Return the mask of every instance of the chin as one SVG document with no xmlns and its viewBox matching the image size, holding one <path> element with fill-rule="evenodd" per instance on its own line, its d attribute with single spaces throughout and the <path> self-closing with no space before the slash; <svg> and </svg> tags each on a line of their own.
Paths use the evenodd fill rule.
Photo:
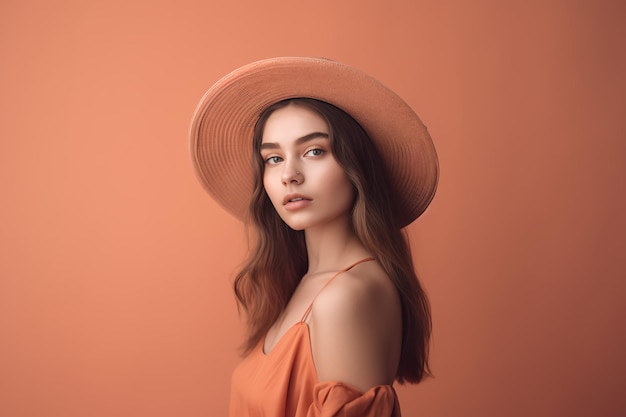
<svg viewBox="0 0 626 417">
<path fill-rule="evenodd" d="M 292 229 L 296 231 L 302 231 L 314 225 L 309 219 L 303 219 L 293 218 L 296 216 L 280 216 L 283 222 Z"/>
<path fill-rule="evenodd" d="M 326 217 L 310 216 L 301 216 L 299 219 L 295 216 L 281 216 L 281 218 L 285 224 L 295 231 L 305 231 L 308 229 L 324 227 L 326 226 L 331 227 L 339 227 L 339 225 L 345 221 L 350 221 L 349 218 L 342 216 L 330 216 Z"/>
<path fill-rule="evenodd" d="M 288 226 L 295 231 L 302 231 L 304 230 L 309 226 L 305 223 L 301 222 L 287 221 L 284 219 L 283 218 L 283 222 Z"/>
</svg>

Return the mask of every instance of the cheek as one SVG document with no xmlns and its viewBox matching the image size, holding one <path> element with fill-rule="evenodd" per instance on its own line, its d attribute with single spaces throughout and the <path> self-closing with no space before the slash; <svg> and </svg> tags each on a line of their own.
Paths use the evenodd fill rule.
<svg viewBox="0 0 626 417">
<path fill-rule="evenodd" d="M 270 182 L 267 177 L 267 175 L 264 175 L 262 183 L 263 183 L 263 187 L 270 198 L 271 198 L 272 193 L 271 192 Z"/>
<path fill-rule="evenodd" d="M 345 204 L 351 205 L 354 200 L 356 192 L 352 184 L 343 170 L 342 170 L 335 173 L 335 174 L 331 180 L 334 185 L 334 191 L 337 196 L 342 196 L 341 201 Z"/>
<path fill-rule="evenodd" d="M 272 202 L 272 203 L 276 203 L 275 202 L 276 197 L 277 199 L 276 186 L 273 179 L 271 175 L 266 172 L 263 176 L 263 180 L 262 182 L 266 193 Z"/>
</svg>

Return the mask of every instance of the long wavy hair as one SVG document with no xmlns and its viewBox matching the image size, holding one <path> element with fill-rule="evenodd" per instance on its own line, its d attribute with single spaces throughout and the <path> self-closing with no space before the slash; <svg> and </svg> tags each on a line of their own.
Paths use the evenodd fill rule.
<svg viewBox="0 0 626 417">
<path fill-rule="evenodd" d="M 263 131 L 267 120 L 274 111 L 289 105 L 303 106 L 319 114 L 328 124 L 331 151 L 338 163 L 345 171 L 356 192 L 352 213 L 353 228 L 361 242 L 372 254 L 395 285 L 400 297 L 402 309 L 402 340 L 400 360 L 396 380 L 401 383 L 407 382 L 416 383 L 429 374 L 428 357 L 431 328 L 430 306 L 427 297 L 416 276 L 407 237 L 396 222 L 386 172 L 377 150 L 365 131 L 351 116 L 331 104 L 310 98 L 296 98 L 275 103 L 261 114 L 254 128 L 253 143 L 253 162 L 255 183 L 249 209 L 249 224 L 254 235 L 249 256 L 234 280 L 235 295 L 247 318 L 248 332 L 243 348 L 245 355 L 258 345 L 284 309 L 303 275 L 308 271 L 308 260 L 303 231 L 295 231 L 285 224 L 276 212 L 263 187 L 264 163 L 260 153 Z"/>
</svg>

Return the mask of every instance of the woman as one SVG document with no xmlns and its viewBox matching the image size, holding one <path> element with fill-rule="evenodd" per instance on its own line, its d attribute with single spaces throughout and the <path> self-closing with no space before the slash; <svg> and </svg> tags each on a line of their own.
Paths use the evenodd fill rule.
<svg viewBox="0 0 626 417">
<path fill-rule="evenodd" d="M 229 211 L 252 226 L 254 233 L 251 254 L 235 280 L 235 294 L 247 318 L 248 335 L 244 345 L 245 358 L 232 375 L 230 416 L 400 416 L 393 381 L 417 383 L 428 374 L 428 345 L 430 333 L 430 312 L 428 302 L 414 272 L 410 251 L 401 230 L 424 211 L 434 195 L 438 174 L 437 156 L 425 127 L 406 103 L 371 77 L 351 67 L 325 59 L 309 58 L 275 58 L 246 65 L 223 78 L 208 91 L 198 106 L 191 126 L 191 151 L 196 171 L 207 190 Z"/>
</svg>

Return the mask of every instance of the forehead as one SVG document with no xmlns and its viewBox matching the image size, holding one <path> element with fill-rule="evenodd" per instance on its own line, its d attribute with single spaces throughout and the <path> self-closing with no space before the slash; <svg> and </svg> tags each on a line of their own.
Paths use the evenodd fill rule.
<svg viewBox="0 0 626 417">
<path fill-rule="evenodd" d="M 329 133 L 328 125 L 322 117 L 314 111 L 306 107 L 293 104 L 289 104 L 288 106 L 275 110 L 268 118 L 263 129 L 262 142 L 278 142 L 295 140 L 313 132 Z"/>
</svg>

